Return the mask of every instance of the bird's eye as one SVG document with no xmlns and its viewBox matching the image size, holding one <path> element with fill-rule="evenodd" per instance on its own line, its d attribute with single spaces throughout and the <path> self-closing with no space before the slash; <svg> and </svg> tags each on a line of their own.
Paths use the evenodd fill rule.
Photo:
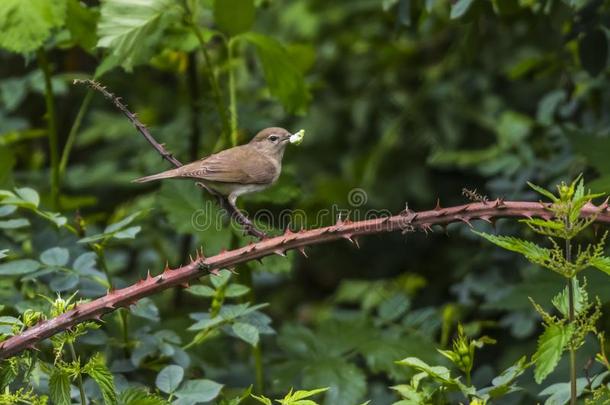
<svg viewBox="0 0 610 405">
<path fill-rule="evenodd" d="M 278 136 L 274 135 L 270 135 L 268 138 L 270 141 L 275 142 L 278 140 Z"/>
</svg>

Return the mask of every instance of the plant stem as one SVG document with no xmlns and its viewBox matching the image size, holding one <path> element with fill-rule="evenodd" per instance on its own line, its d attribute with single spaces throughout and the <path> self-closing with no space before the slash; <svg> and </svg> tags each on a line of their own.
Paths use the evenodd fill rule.
<svg viewBox="0 0 610 405">
<path fill-rule="evenodd" d="M 37 53 L 38 62 L 44 76 L 45 90 L 46 117 L 48 128 L 49 148 L 51 171 L 51 201 L 54 209 L 58 209 L 59 205 L 59 154 L 58 137 L 54 97 L 50 67 L 46 54 L 43 49 L 39 49 Z"/>
<path fill-rule="evenodd" d="M 74 144 L 76 137 L 81 125 L 84 116 L 86 112 L 94 94 L 93 90 L 88 89 L 86 94 L 80 106 L 67 138 L 66 143 L 64 147 L 59 165 L 59 172 L 60 178 L 63 178 L 68 162 L 70 153 Z"/>
<path fill-rule="evenodd" d="M 206 47 L 206 42 L 197 23 L 194 19 L 195 11 L 189 9 L 188 5 L 184 1 L 184 6 L 185 10 L 188 14 L 188 24 L 196 36 L 205 61 L 208 80 L 212 90 L 214 99 L 221 121 L 223 129 L 223 133 L 228 134 L 230 129 L 229 124 L 229 119 L 227 115 L 217 78 L 214 71 L 209 54 Z"/>
<path fill-rule="evenodd" d="M 234 53 L 233 50 L 234 44 L 236 43 L 234 38 L 230 38 L 228 45 L 229 79 L 229 88 L 230 106 L 229 106 L 231 122 L 231 146 L 236 146 L 238 141 L 237 138 L 237 126 L 238 124 L 237 111 L 236 88 L 235 83 L 235 70 L 232 65 Z"/>
<path fill-rule="evenodd" d="M 128 318 L 128 312 L 121 308 L 118 312 L 119 320 L 123 339 L 124 353 L 126 357 L 130 357 L 129 343 Z M 93 248 L 98 258 L 98 260 L 103 271 L 107 278 L 108 286 L 109 290 L 114 290 L 114 285 L 113 280 L 105 258 L 104 246 L 99 244 L 94 244 Z"/>
<path fill-rule="evenodd" d="M 570 373 L 570 405 L 576 405 L 577 401 L 576 372 L 576 355 L 575 348 L 570 344 L 569 351 Z M 572 325 L 574 321 L 575 317 L 574 288 L 574 280 L 575 276 L 568 278 L 567 284 L 568 290 L 568 316 L 569 324 Z M 565 239 L 565 257 L 568 262 L 571 262 L 571 244 L 570 239 Z"/>
<path fill-rule="evenodd" d="M 255 373 L 255 391 L 260 392 L 264 392 L 264 371 L 262 357 L 263 357 L 262 348 L 262 343 L 259 341 L 257 345 L 252 348 L 252 355 L 254 363 Z M 253 285 L 252 268 L 243 268 L 239 273 L 239 281 L 250 289 L 245 299 L 253 304 L 256 300 Z"/>
<path fill-rule="evenodd" d="M 79 371 L 77 379 L 77 383 L 79 390 L 80 396 L 80 400 L 82 405 L 86 405 L 86 399 L 82 378 L 80 371 Z M 68 342 L 68 345 L 73 361 L 77 361 L 77 357 L 74 346 L 72 342 Z"/>
</svg>

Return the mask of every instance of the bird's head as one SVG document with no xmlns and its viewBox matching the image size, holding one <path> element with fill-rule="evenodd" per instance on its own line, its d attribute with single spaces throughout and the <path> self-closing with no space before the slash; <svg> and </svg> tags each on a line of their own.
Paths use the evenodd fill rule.
<svg viewBox="0 0 610 405">
<path fill-rule="evenodd" d="M 282 159 L 285 148 L 289 143 L 290 138 L 292 134 L 285 129 L 277 127 L 271 127 L 261 130 L 250 142 L 250 144 L 260 151 L 268 156 L 281 160 Z"/>
</svg>

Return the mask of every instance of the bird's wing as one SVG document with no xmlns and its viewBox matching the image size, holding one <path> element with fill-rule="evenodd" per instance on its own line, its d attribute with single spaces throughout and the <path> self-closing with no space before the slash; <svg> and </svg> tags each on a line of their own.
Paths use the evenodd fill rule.
<svg viewBox="0 0 610 405">
<path fill-rule="evenodd" d="M 210 181 L 229 183 L 252 184 L 264 184 L 272 182 L 274 180 L 277 170 L 269 158 L 255 150 L 240 146 L 225 150 L 195 162 L 182 166 L 179 170 L 179 177 L 186 177 L 199 178 Z"/>
</svg>

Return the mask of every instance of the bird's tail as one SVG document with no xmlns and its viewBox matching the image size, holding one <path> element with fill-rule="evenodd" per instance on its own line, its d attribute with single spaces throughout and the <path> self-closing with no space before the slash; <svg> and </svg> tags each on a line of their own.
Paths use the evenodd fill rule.
<svg viewBox="0 0 610 405">
<path fill-rule="evenodd" d="M 131 181 L 137 183 L 141 183 L 148 182 L 163 179 L 169 178 L 176 177 L 176 174 L 174 169 L 155 174 L 139 178 L 138 178 Z"/>
</svg>

